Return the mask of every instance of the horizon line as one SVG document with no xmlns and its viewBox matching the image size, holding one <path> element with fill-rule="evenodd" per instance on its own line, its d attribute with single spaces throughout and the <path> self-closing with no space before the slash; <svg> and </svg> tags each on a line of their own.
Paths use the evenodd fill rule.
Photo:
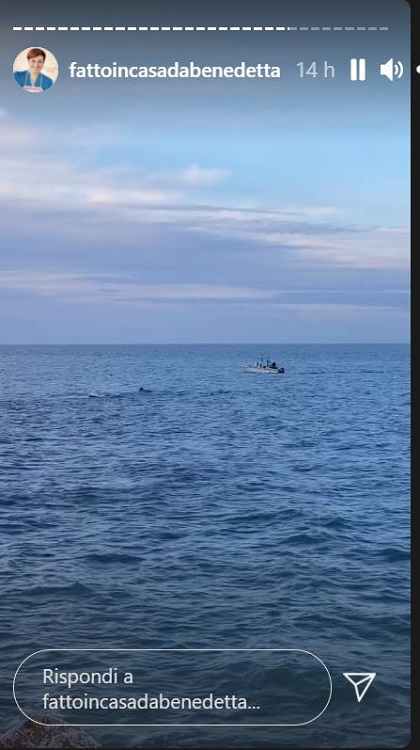
<svg viewBox="0 0 420 750">
<path fill-rule="evenodd" d="M 377 341 L 371 341 L 367 342 L 359 341 L 350 342 L 346 341 L 326 342 L 319 341 L 299 342 L 219 342 L 154 342 L 88 342 L 77 343 L 75 342 L 51 343 L 0 343 L 0 347 L 18 347 L 77 346 L 81 347 L 86 346 L 173 346 L 250 346 L 261 347 L 270 346 L 274 347 L 279 346 L 390 346 L 403 345 L 407 346 L 411 345 L 411 340 L 406 341 L 389 341 L 385 342 Z"/>
</svg>

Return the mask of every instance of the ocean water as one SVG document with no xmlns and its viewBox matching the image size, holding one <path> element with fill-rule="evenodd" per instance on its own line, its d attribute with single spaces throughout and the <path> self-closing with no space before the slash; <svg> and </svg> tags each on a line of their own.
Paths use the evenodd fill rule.
<svg viewBox="0 0 420 750">
<path fill-rule="evenodd" d="M 409 576 L 409 348 L 402 345 L 266 346 L 263 350 L 287 368 L 284 377 L 242 374 L 239 364 L 256 359 L 261 346 L 136 346 L 0 347 L 0 562 L 1 732 L 19 715 L 11 695 L 11 680 L 18 663 L 35 649 L 53 647 L 198 648 L 301 648 L 317 653 L 329 667 L 335 689 L 327 712 L 310 726 L 291 729 L 94 729 L 90 733 L 106 745 L 138 747 L 282 747 L 402 747 L 409 739 Z M 340 674 L 345 671 L 375 671 L 378 675 L 365 700 L 357 705 L 351 687 Z M 262 688 L 271 676 L 260 674 Z"/>
</svg>

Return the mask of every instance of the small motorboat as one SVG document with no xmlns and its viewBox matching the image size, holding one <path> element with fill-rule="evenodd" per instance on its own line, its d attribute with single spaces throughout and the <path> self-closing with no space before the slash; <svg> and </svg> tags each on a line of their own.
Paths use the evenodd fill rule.
<svg viewBox="0 0 420 750">
<path fill-rule="evenodd" d="M 268 374 L 285 374 L 285 367 L 279 367 L 275 361 L 261 357 L 253 364 L 242 365 L 241 370 L 245 373 Z"/>
</svg>

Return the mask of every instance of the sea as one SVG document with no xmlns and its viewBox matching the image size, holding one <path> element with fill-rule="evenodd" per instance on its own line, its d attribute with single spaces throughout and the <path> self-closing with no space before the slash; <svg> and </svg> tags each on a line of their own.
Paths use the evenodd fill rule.
<svg viewBox="0 0 420 750">
<path fill-rule="evenodd" d="M 410 734 L 410 351 L 406 345 L 234 345 L 0 346 L 0 663 L 0 733 L 23 718 L 13 701 L 12 678 L 21 660 L 39 648 L 152 648 L 303 649 L 318 655 L 329 669 L 334 687 L 329 707 L 316 722 L 300 727 L 93 727 L 86 731 L 105 747 L 266 747 L 385 748 L 406 746 Z M 263 354 L 285 367 L 285 375 L 245 374 L 240 367 Z M 360 704 L 343 672 L 376 672 L 375 680 Z M 254 676 L 264 690 L 276 674 L 267 668 Z"/>
</svg>

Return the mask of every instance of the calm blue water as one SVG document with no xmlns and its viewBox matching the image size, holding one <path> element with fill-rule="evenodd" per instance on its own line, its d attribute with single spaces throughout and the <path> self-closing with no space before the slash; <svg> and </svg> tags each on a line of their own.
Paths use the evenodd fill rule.
<svg viewBox="0 0 420 750">
<path fill-rule="evenodd" d="M 316 652 L 328 665 L 334 680 L 334 697 L 325 715 L 313 725 L 295 730 L 200 731 L 108 729 L 94 733 L 102 742 L 139 746 L 193 746 L 224 742 L 232 746 L 402 746 L 408 740 L 409 618 L 409 352 L 406 346 L 271 346 L 264 350 L 286 367 L 286 376 L 272 377 L 240 374 L 239 364 L 260 355 L 261 346 L 0 347 L 1 642 L 2 688 L 0 696 L 1 732 L 16 715 L 8 682 L 21 659 L 38 648 L 59 646 L 303 648 Z M 340 675 L 344 671 L 375 671 L 379 674 L 365 702 L 357 705 L 349 686 Z M 140 385 L 151 392 L 137 393 Z"/>
</svg>

